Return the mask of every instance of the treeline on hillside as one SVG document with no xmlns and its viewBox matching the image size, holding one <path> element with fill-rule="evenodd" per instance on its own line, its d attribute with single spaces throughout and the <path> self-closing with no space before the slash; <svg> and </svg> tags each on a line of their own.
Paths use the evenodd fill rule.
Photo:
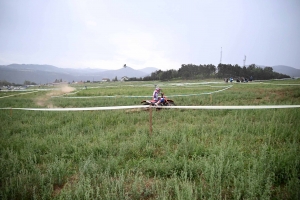
<svg viewBox="0 0 300 200">
<path fill-rule="evenodd" d="M 158 70 L 154 72 L 149 76 L 142 78 L 130 78 L 129 81 L 137 81 L 142 80 L 146 81 L 157 80 L 165 81 L 175 79 L 195 79 L 218 78 L 231 78 L 235 79 L 243 77 L 248 79 L 252 76 L 254 79 L 261 80 L 273 79 L 290 78 L 290 76 L 274 72 L 272 67 L 267 67 L 263 68 L 259 67 L 254 64 L 252 64 L 247 67 L 240 67 L 239 65 L 223 64 L 219 64 L 217 67 L 211 64 L 207 65 L 184 64 L 177 70 L 168 70 L 166 71 Z"/>
<path fill-rule="evenodd" d="M 11 83 L 5 80 L 0 80 L 0 86 L 22 86 L 22 84 Z M 28 80 L 24 81 L 23 85 L 36 85 L 36 83 L 35 82 L 27 81 Z"/>
<path fill-rule="evenodd" d="M 256 79 L 259 80 L 278 79 L 286 78 L 290 78 L 290 76 L 283 74 L 275 72 L 274 72 L 272 67 L 266 67 L 264 68 L 258 67 L 254 64 L 252 64 L 247 67 L 241 67 L 237 65 L 232 66 L 234 65 L 219 64 L 218 67 L 218 71 L 216 74 L 218 78 L 228 78 L 233 77 L 231 78 L 243 77 L 248 78 L 251 76 Z"/>
</svg>

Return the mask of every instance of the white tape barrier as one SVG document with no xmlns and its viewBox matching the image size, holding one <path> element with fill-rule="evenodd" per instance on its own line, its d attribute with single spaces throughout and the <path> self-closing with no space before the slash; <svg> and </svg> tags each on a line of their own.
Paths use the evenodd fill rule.
<svg viewBox="0 0 300 200">
<path fill-rule="evenodd" d="M 209 94 L 217 93 L 228 89 L 232 87 L 234 85 L 230 85 L 225 88 L 220 90 L 219 90 L 211 92 L 197 94 L 193 94 L 181 95 L 170 95 L 167 97 L 172 97 L 187 96 L 195 96 Z"/>
<path fill-rule="evenodd" d="M 31 91 L 33 92 L 29 92 L 16 94 L 5 96 L 0 97 L 0 98 L 4 98 L 14 96 L 27 94 L 32 93 L 39 92 L 37 91 Z"/>
<path fill-rule="evenodd" d="M 79 92 L 80 90 L 79 90 L 77 91 L 72 93 L 68 93 L 60 95 L 55 96 L 51 96 L 51 98 L 80 98 L 84 99 L 91 98 L 116 98 L 120 97 L 129 98 L 150 98 L 153 96 L 127 96 L 123 95 L 107 96 L 90 96 L 72 97 L 66 97 L 66 96 L 75 94 Z M 228 86 L 216 86 L 206 85 L 200 84 L 203 86 L 215 88 L 224 88 L 228 89 Z M 192 96 L 206 94 L 211 94 L 209 93 L 200 93 L 200 94 L 182 95 L 178 95 L 181 96 Z M 102 88 L 100 87 L 88 87 L 89 89 L 91 88 L 93 89 L 98 88 Z M 124 85 L 126 86 L 135 87 L 134 85 Z M 107 87 L 118 87 L 116 86 L 104 86 Z M 173 96 L 169 96 L 169 97 L 173 97 L 177 95 L 171 95 Z M 81 89 L 81 90 L 85 90 L 86 88 Z M 191 85 L 187 83 L 186 85 Z M 231 86 L 229 88 L 233 86 L 231 84 Z M 215 91 L 213 92 L 217 92 L 219 91 Z M 152 84 L 151 86 L 153 86 Z M 195 85 L 194 87 L 196 87 Z"/>
<path fill-rule="evenodd" d="M 104 110 L 115 110 L 128 109 L 145 108 L 149 108 L 149 106 L 147 105 L 141 105 L 137 106 L 117 106 L 99 107 L 93 107 L 75 108 L 0 108 L 0 109 L 5 110 L 3 109 L 10 110 L 8 109 L 17 110 L 22 110 L 39 111 L 87 111 Z"/>
<path fill-rule="evenodd" d="M 46 88 L 42 89 L 44 88 L 40 89 L 42 88 L 38 88 L 34 89 L 27 89 L 13 90 L 1 90 L 1 92 L 18 92 L 33 91 L 49 91 L 58 90 L 62 90 L 59 88 L 52 88 L 44 89 Z"/>
<path fill-rule="evenodd" d="M 262 84 L 274 85 L 285 86 L 300 86 L 300 84 L 281 84 L 267 83 L 263 83 L 262 81 Z"/>
<path fill-rule="evenodd" d="M 74 97 L 58 96 L 50 96 L 53 98 L 62 98 L 77 99 L 83 99 L 98 98 L 122 98 L 120 97 L 125 98 L 139 98 L 137 97 L 146 98 L 150 98 L 153 96 L 125 96 L 119 95 L 121 96 L 79 96 Z"/>
<path fill-rule="evenodd" d="M 52 96 L 52 98 L 67 98 L 80 99 L 97 98 L 129 98 L 150 98 L 153 96 L 130 96 L 120 95 L 118 96 L 77 96 L 73 97 L 59 96 Z M 175 97 L 192 96 L 198 96 L 207 94 L 211 94 L 223 91 L 228 89 L 232 87 L 234 85 L 228 85 L 230 86 L 226 86 L 226 88 L 223 88 L 223 89 L 211 92 L 195 94 L 190 94 L 174 95 L 167 95 L 167 97 Z"/>
<path fill-rule="evenodd" d="M 155 108 L 176 109 L 191 109 L 222 110 L 236 110 L 257 109 L 273 109 L 294 108 L 300 108 L 300 105 L 267 105 L 247 106 L 154 106 L 144 105 L 140 105 L 138 106 L 119 106 L 99 107 L 95 107 L 75 108 L 0 108 L 0 109 L 4 110 L 11 110 L 9 109 L 18 110 L 39 111 L 85 111 L 106 110 L 116 110 L 129 109 L 150 108 Z"/>
<path fill-rule="evenodd" d="M 155 84 L 156 85 L 160 87 L 180 86 L 200 85 L 215 84 L 224 84 L 224 82 L 222 81 L 218 82 L 208 82 L 190 83 L 168 83 L 146 84 L 133 85 L 131 84 L 129 85 L 125 84 L 121 84 L 112 86 L 108 85 L 94 86 L 87 86 L 88 89 L 92 88 L 93 89 L 98 88 L 102 88 L 125 87 L 148 87 L 155 88 Z M 82 89 L 86 89 L 85 87 Z"/>
<path fill-rule="evenodd" d="M 300 108 L 300 105 L 264 105 L 259 105 L 255 106 L 160 106 L 160 108 L 165 108 L 188 109 L 206 109 L 223 110 L 233 110 L 240 109 L 238 110 L 253 109 L 274 109 L 291 108 Z"/>
<path fill-rule="evenodd" d="M 175 86 L 179 86 L 194 85 L 201 85 L 216 84 L 224 84 L 224 81 L 219 81 L 221 82 L 201 82 L 197 83 L 199 82 L 195 83 L 173 83 L 169 85 Z"/>
<path fill-rule="evenodd" d="M 51 98 L 55 98 L 64 97 L 67 95 L 72 95 L 77 93 L 80 92 L 79 89 L 78 91 L 70 93 L 65 93 L 61 95 L 55 96 L 51 96 Z"/>
</svg>

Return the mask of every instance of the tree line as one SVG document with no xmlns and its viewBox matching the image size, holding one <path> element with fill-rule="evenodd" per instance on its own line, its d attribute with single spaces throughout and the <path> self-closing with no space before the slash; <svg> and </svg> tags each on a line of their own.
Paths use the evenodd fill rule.
<svg viewBox="0 0 300 200">
<path fill-rule="evenodd" d="M 23 84 L 13 83 L 9 82 L 5 80 L 0 80 L 0 86 L 15 86 L 30 85 L 38 85 L 34 82 L 30 82 L 32 81 L 25 80 Z"/>
<path fill-rule="evenodd" d="M 240 67 L 239 65 L 223 64 L 220 63 L 217 67 L 211 64 L 207 65 L 183 64 L 181 66 L 177 71 L 173 69 L 164 71 L 158 70 L 143 78 L 129 78 L 129 81 L 149 81 L 156 80 L 165 81 L 177 79 L 190 79 L 188 80 L 196 79 L 219 78 L 231 78 L 236 79 L 245 78 L 249 79 L 251 77 L 258 80 L 260 80 L 290 78 L 290 76 L 274 72 L 272 67 L 268 67 L 262 68 L 253 64 L 252 64 L 247 67 Z"/>
<path fill-rule="evenodd" d="M 251 76 L 258 80 L 278 79 L 286 78 L 290 78 L 290 76 L 276 72 L 274 72 L 272 67 L 268 67 L 262 68 L 253 64 L 252 64 L 247 67 L 241 67 L 237 65 L 223 64 L 219 64 L 217 70 L 218 68 L 218 72 L 216 74 L 218 78 L 222 78 L 231 77 L 235 78 L 238 77 L 243 77 L 248 78 Z"/>
</svg>

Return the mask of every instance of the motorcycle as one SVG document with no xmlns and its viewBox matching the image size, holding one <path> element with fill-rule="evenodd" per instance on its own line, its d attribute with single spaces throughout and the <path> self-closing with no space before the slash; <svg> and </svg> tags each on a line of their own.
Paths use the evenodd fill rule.
<svg viewBox="0 0 300 200">
<path fill-rule="evenodd" d="M 165 96 L 164 97 L 162 93 L 162 97 L 159 97 L 159 101 L 162 98 L 164 98 L 164 101 L 159 103 L 158 105 L 161 106 L 176 106 L 173 100 L 169 99 Z M 146 105 L 157 106 L 154 104 L 158 101 L 152 100 L 145 100 L 141 101 L 141 103 L 142 105 Z"/>
</svg>

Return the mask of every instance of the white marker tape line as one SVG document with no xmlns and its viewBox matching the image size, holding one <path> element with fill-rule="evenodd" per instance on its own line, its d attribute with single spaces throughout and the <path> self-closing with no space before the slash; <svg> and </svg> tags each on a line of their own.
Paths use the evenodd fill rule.
<svg viewBox="0 0 300 200">
<path fill-rule="evenodd" d="M 18 90 L 14 89 L 11 90 L 3 89 L 1 90 L 0 91 L 1 92 L 20 92 L 29 91 L 25 89 L 16 89 Z"/>
<path fill-rule="evenodd" d="M 269 105 L 261 106 L 263 105 L 259 105 L 257 106 L 159 106 L 159 108 L 168 108 L 185 109 L 214 109 L 225 110 L 242 109 L 272 109 L 289 108 L 300 108 L 300 105 Z"/>
<path fill-rule="evenodd" d="M 273 85 L 286 86 L 300 86 L 300 84 L 281 84 L 267 83 L 261 83 L 264 84 Z"/>
<path fill-rule="evenodd" d="M 71 95 L 75 94 L 79 92 L 79 89 L 78 91 L 71 93 L 66 93 L 58 96 L 51 96 L 51 98 L 54 98 L 55 97 L 55 98 L 67 96 L 65 95 Z"/>
<path fill-rule="evenodd" d="M 161 86 L 164 87 L 184 87 L 188 88 L 203 87 L 227 87 L 228 83 L 226 86 L 214 86 L 206 84 L 169 84 L 171 85 Z"/>
<path fill-rule="evenodd" d="M 29 92 L 16 94 L 5 96 L 0 97 L 0 98 L 4 98 L 14 96 L 27 94 L 32 93 L 39 92 L 37 91 L 32 91 L 34 92 Z"/>
<path fill-rule="evenodd" d="M 150 98 L 153 96 L 123 96 L 119 95 L 121 96 L 87 96 L 75 97 L 71 97 L 57 96 L 53 96 L 51 97 L 58 98 L 56 97 L 67 98 L 72 98 L 81 99 L 96 98 L 122 98 L 120 97 L 125 98 L 139 98 L 137 97 L 146 98 Z"/>
<path fill-rule="evenodd" d="M 73 97 L 57 96 L 51 96 L 54 98 L 67 98 L 80 99 L 97 98 L 116 98 L 120 97 L 125 98 L 150 98 L 153 96 L 126 96 L 120 95 L 118 96 L 87 96 Z M 196 96 L 208 94 L 211 94 L 223 91 L 228 89 L 232 87 L 234 85 L 230 85 L 223 89 L 211 92 L 195 94 L 191 94 L 173 95 L 167 95 L 167 97 L 181 97 L 192 96 Z"/>
<path fill-rule="evenodd" d="M 10 110 L 8 109 L 19 110 L 40 111 L 82 111 L 103 110 L 117 110 L 124 109 L 145 108 L 150 108 L 148 107 L 155 108 L 159 108 L 174 109 L 172 108 L 179 109 L 198 109 L 219 110 L 232 110 L 239 109 L 237 110 L 254 109 L 272 109 L 293 108 L 300 108 L 300 105 L 272 105 L 244 106 L 156 106 L 141 105 L 139 106 L 119 106 L 99 107 L 95 107 L 75 108 L 0 108 L 0 109 L 5 110 L 3 109 Z"/>
<path fill-rule="evenodd" d="M 211 92 L 206 93 L 194 94 L 180 95 L 169 95 L 168 97 L 184 96 L 197 96 L 207 94 L 211 94 L 223 91 L 228 89 L 232 87 L 234 85 L 231 85 L 223 89 Z"/>
<path fill-rule="evenodd" d="M 15 90 L 1 90 L 1 92 L 21 92 L 36 91 L 49 91 L 58 90 L 62 90 L 59 88 L 52 88 L 50 89 L 29 89 Z"/>
<path fill-rule="evenodd" d="M 22 110 L 39 111 L 84 111 L 101 110 L 115 110 L 126 109 L 143 108 L 147 108 L 150 106 L 146 105 L 142 105 L 138 106 L 118 106 L 100 107 L 94 107 L 76 108 L 0 108 L 1 109 L 5 109 Z"/>
<path fill-rule="evenodd" d="M 47 91 L 58 90 L 60 89 L 54 88 L 49 88 L 47 89 L 26 89 L 26 91 Z"/>
<path fill-rule="evenodd" d="M 91 89 L 92 87 L 92 89 L 99 88 L 104 88 L 119 87 L 154 87 L 154 85 L 142 84 L 144 85 L 124 85 L 110 86 L 96 86 L 98 87 L 91 86 L 87 86 L 87 89 Z"/>
<path fill-rule="evenodd" d="M 224 84 L 224 81 L 220 81 L 222 82 L 204 82 L 190 83 L 171 83 L 168 85 L 175 85 L 173 86 L 184 85 L 201 85 L 216 84 Z"/>
</svg>

